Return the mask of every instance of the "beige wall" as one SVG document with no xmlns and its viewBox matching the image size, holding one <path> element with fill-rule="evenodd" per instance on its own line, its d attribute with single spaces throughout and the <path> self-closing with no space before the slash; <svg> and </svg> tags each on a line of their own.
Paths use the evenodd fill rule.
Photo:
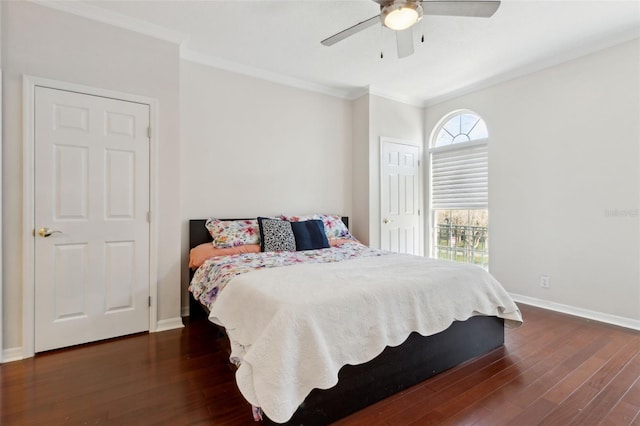
<svg viewBox="0 0 640 426">
<path fill-rule="evenodd" d="M 369 111 L 370 95 L 367 94 L 357 99 L 352 102 L 353 126 L 353 160 L 352 164 L 353 194 L 353 218 L 351 225 L 353 235 L 363 243 L 369 246 L 369 225 L 370 221 L 369 214 L 369 171 L 370 167 L 369 162 L 369 130 L 370 126 L 369 117 Z"/>
<path fill-rule="evenodd" d="M 296 212 L 331 211 L 351 216 L 354 235 L 372 246 L 379 246 L 379 145 L 381 136 L 421 143 L 444 114 L 459 108 L 473 109 L 486 119 L 491 133 L 490 170 L 491 271 L 510 292 L 630 318 L 640 319 L 639 217 L 606 214 L 615 209 L 637 211 L 639 204 L 639 71 L 638 41 L 631 42 L 524 77 L 424 109 L 371 94 L 349 101 L 247 77 L 179 59 L 179 46 L 27 2 L 2 2 L 0 45 L 3 70 L 3 222 L 3 348 L 14 348 L 22 345 L 22 76 L 26 74 L 150 97 L 159 100 L 160 136 L 159 168 L 158 319 L 173 319 L 180 315 L 181 295 L 186 306 L 187 220 L 194 217 L 264 215 Z M 539 288 L 539 276 L 546 273 L 552 279 L 549 291 Z"/>
<path fill-rule="evenodd" d="M 379 96 L 373 95 L 370 98 L 369 121 L 369 243 L 372 247 L 380 247 L 381 241 L 380 192 L 380 138 L 385 137 L 409 142 L 423 147 L 424 131 L 424 108 L 414 106 Z"/>
<path fill-rule="evenodd" d="M 22 276 L 23 178 L 22 99 L 22 78 L 24 74 L 150 97 L 159 100 L 159 148 L 158 165 L 159 171 L 158 194 L 158 320 L 179 318 L 180 243 L 179 128 L 179 46 L 30 3 L 13 1 L 2 3 L 3 117 L 3 230 L 5 250 L 3 255 L 4 349 L 22 346 Z"/>
<path fill-rule="evenodd" d="M 3 362 L 3 337 L 4 333 L 3 314 L 3 292 L 2 290 L 3 286 L 2 282 L 3 268 L 2 261 L 3 263 L 3 246 L 2 227 L 0 226 L 0 362 Z M 2 30 L 2 5 L 0 2 L 0 68 L 1 70 L 2 56 L 2 41 L 3 37 Z M 0 176 L 0 225 L 2 223 L 2 213 L 3 209 L 2 204 L 2 177 Z M 2 143 L 2 118 L 0 114 L 0 143 Z M 0 175 L 2 175 L 2 148 L 0 148 Z M 2 99 L 1 93 L 3 88 L 0 85 L 0 99 Z M 0 113 L 1 115 L 2 106 L 0 106 Z"/>
<path fill-rule="evenodd" d="M 640 136 L 640 41 L 634 40 L 551 68 L 433 106 L 426 109 L 426 128 L 429 133 L 441 117 L 453 110 L 467 108 L 479 113 L 486 121 L 490 132 L 489 188 L 490 270 L 508 291 L 525 296 L 635 320 L 640 319 L 640 229 L 638 211 L 640 204 L 639 142 Z M 539 284 L 541 274 L 550 276 L 550 289 L 542 289 Z M 631 214 L 612 214 L 617 209 Z"/>
<path fill-rule="evenodd" d="M 423 146 L 424 123 L 423 108 L 407 104 L 372 94 L 367 94 L 351 102 L 355 119 L 354 123 L 353 144 L 354 148 L 353 173 L 354 213 L 356 237 L 369 246 L 379 248 L 381 223 L 380 212 L 380 138 L 384 137 L 414 143 L 419 146 Z"/>
<path fill-rule="evenodd" d="M 181 61 L 181 161 L 183 284 L 183 305 L 187 304 L 188 220 L 193 218 L 220 217 L 254 217 L 259 215 L 296 214 L 319 212 L 335 213 L 350 216 L 352 211 L 352 148 L 351 141 L 352 113 L 349 101 L 317 93 L 289 87 L 187 61 Z"/>
<path fill-rule="evenodd" d="M 380 205 L 380 138 L 383 137 L 400 140 L 423 146 L 424 130 L 424 112 L 423 108 L 407 104 L 372 94 L 367 94 L 353 101 L 354 116 L 358 119 L 354 124 L 354 186 L 353 191 L 355 195 L 354 203 L 357 237 L 366 244 L 376 248 L 380 248 L 380 232 L 381 228 Z"/>
</svg>

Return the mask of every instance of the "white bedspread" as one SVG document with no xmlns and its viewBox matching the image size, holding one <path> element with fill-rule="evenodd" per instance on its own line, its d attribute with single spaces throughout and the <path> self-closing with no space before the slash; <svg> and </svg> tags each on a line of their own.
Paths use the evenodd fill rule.
<svg viewBox="0 0 640 426">
<path fill-rule="evenodd" d="M 225 327 L 232 344 L 233 356 L 239 357 L 241 364 L 235 375 L 241 393 L 251 404 L 261 407 L 268 417 L 277 422 L 287 422 L 313 388 L 328 389 L 336 384 L 340 368 L 347 364 L 361 364 L 374 358 L 387 346 L 396 346 L 404 342 L 411 332 L 416 331 L 423 335 L 431 335 L 444 330 L 455 320 L 465 320 L 474 315 L 489 315 L 504 318 L 506 326 L 519 326 L 522 322 L 520 312 L 508 294 L 490 274 L 477 266 L 436 260 L 410 255 L 391 254 L 386 256 L 364 258 L 329 264 L 304 264 L 254 271 L 235 277 L 220 294 L 211 311 L 210 320 Z"/>
</svg>

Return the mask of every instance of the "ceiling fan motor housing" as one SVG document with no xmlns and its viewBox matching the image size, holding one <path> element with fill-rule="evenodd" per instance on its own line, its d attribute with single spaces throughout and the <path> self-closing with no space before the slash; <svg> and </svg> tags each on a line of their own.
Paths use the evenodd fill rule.
<svg viewBox="0 0 640 426">
<path fill-rule="evenodd" d="M 423 18 L 423 4 L 426 5 L 426 15 L 433 16 L 455 16 L 488 18 L 494 15 L 501 4 L 500 0 L 437 0 L 432 1 L 422 0 L 372 0 L 380 5 L 380 14 L 360 22 L 321 41 L 324 46 L 331 46 L 380 22 L 384 26 L 396 31 L 396 36 L 398 48 L 398 57 L 402 58 L 413 54 L 413 40 L 411 31 L 403 31 L 410 28 Z"/>
<path fill-rule="evenodd" d="M 423 15 L 423 10 L 419 1 L 409 0 L 390 0 L 392 1 L 380 2 L 379 1 L 381 9 L 380 17 L 382 25 L 393 30 L 400 31 L 409 28 L 422 19 Z"/>
</svg>

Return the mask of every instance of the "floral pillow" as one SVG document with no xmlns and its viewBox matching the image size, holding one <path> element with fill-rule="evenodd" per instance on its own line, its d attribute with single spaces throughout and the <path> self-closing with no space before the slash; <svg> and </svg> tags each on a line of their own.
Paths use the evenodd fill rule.
<svg viewBox="0 0 640 426">
<path fill-rule="evenodd" d="M 340 215 L 312 214 L 313 215 L 293 216 L 282 215 L 281 218 L 288 221 L 295 222 L 310 220 L 322 220 L 327 237 L 329 240 L 336 239 L 348 239 L 355 240 L 342 220 Z"/>
<path fill-rule="evenodd" d="M 213 246 L 217 248 L 235 247 L 243 245 L 260 244 L 259 228 L 257 219 L 235 220 L 228 220 L 228 221 L 211 218 L 204 224 L 213 239 Z"/>
</svg>

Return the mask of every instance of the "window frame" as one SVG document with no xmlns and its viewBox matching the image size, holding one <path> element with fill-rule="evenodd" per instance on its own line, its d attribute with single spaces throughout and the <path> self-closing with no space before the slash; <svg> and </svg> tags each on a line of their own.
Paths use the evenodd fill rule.
<svg viewBox="0 0 640 426">
<path fill-rule="evenodd" d="M 481 210 L 486 209 L 488 218 L 489 200 L 488 196 L 489 190 L 488 180 L 489 168 L 489 145 L 490 133 L 486 122 L 481 115 L 472 110 L 466 109 L 460 109 L 451 112 L 443 116 L 434 127 L 429 139 L 429 220 L 430 224 L 429 228 L 431 234 L 429 240 L 429 256 L 433 258 L 437 258 L 436 226 L 435 222 L 436 216 L 436 210 Z M 486 147 L 487 163 L 486 162 L 487 178 L 487 192 L 486 205 L 481 207 L 477 206 L 457 207 L 440 208 L 436 209 L 433 208 L 433 155 L 438 153 L 459 150 L 469 149 L 476 147 Z M 453 119 L 465 114 L 472 114 L 482 121 L 486 129 L 487 137 L 475 139 L 467 141 L 453 142 L 447 145 L 436 147 L 435 145 L 441 130 Z M 489 226 L 487 222 L 486 234 L 488 240 L 490 233 Z M 489 257 L 489 253 L 487 249 L 487 260 Z"/>
<path fill-rule="evenodd" d="M 482 116 L 474 111 L 469 109 L 458 109 L 460 110 L 455 110 L 447 114 L 440 119 L 432 132 L 429 139 L 429 150 L 448 148 L 478 141 L 484 141 L 488 143 L 490 136 L 486 122 Z M 440 132 L 453 118 L 466 114 L 473 115 L 483 122 L 487 133 L 486 138 L 479 138 L 461 142 L 453 142 L 447 145 L 437 147 L 435 146 Z M 459 134 L 455 136 L 445 129 L 453 138 L 457 137 Z"/>
</svg>

